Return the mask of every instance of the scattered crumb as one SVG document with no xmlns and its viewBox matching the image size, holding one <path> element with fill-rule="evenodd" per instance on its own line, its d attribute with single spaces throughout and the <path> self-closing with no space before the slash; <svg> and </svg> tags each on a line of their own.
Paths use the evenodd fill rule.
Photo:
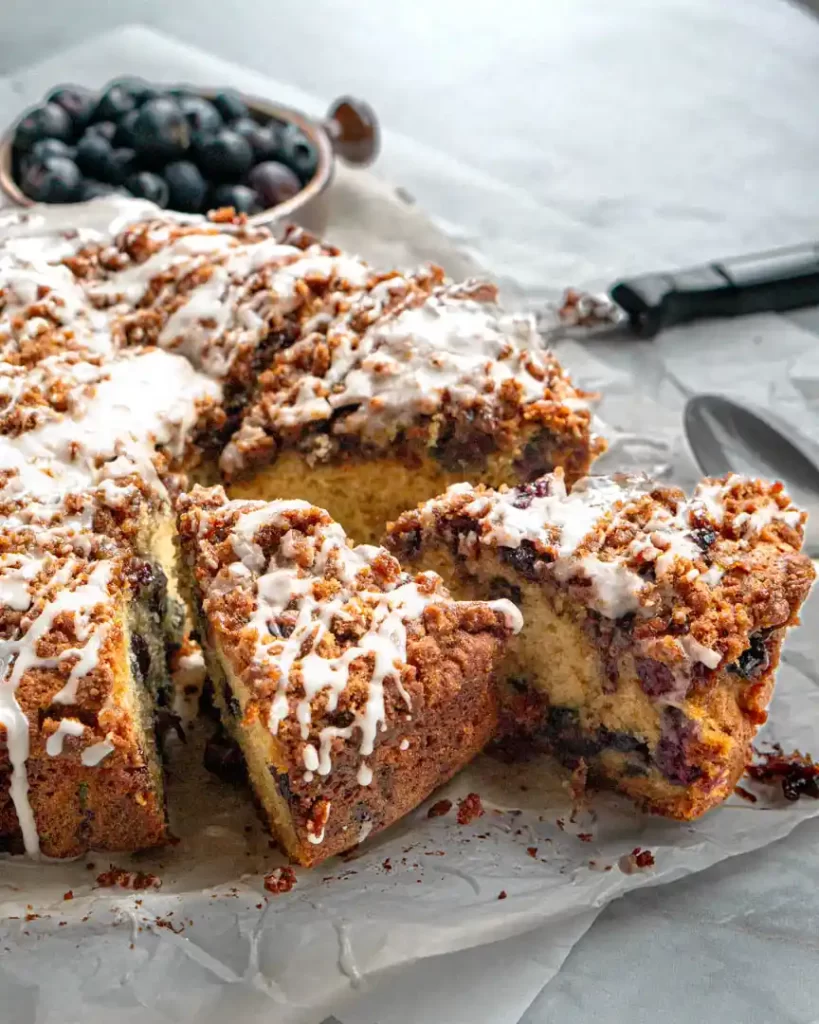
<svg viewBox="0 0 819 1024">
<path fill-rule="evenodd" d="M 434 818 L 448 814 L 452 807 L 452 801 L 445 799 L 441 799 L 430 807 L 427 813 L 427 818 Z"/>
<path fill-rule="evenodd" d="M 536 859 L 538 852 L 538 847 L 527 847 L 527 853 L 531 858 Z"/>
<path fill-rule="evenodd" d="M 651 851 L 636 847 L 629 855 L 625 855 L 620 858 L 618 862 L 618 866 L 623 873 L 630 874 L 653 867 L 655 863 L 655 859 Z"/>
<path fill-rule="evenodd" d="M 458 824 L 463 825 L 467 825 L 485 814 L 480 797 L 477 793 L 470 793 L 464 799 L 459 802 L 457 818 Z"/>
<path fill-rule="evenodd" d="M 275 895 L 286 893 L 292 890 L 297 881 L 296 875 L 292 867 L 286 866 L 275 869 L 264 877 L 264 888 Z"/>
<path fill-rule="evenodd" d="M 740 785 L 736 785 L 734 791 L 738 796 L 752 803 L 756 803 L 758 797 Z"/>
<path fill-rule="evenodd" d="M 593 838 L 594 838 L 592 833 L 579 833 L 577 838 L 586 843 L 592 842 Z"/>
<path fill-rule="evenodd" d="M 565 831 L 565 820 L 561 818 L 556 819 L 556 821 L 558 827 L 561 831 Z"/>
<path fill-rule="evenodd" d="M 819 764 L 813 760 L 810 754 L 803 755 L 797 749 L 789 755 L 784 754 L 781 746 L 775 745 L 772 752 L 763 753 L 755 751 L 760 762 L 750 765 L 747 770 L 748 775 L 756 781 L 771 784 L 781 782 L 782 791 L 785 798 L 790 801 L 797 801 L 803 794 L 819 800 Z"/>
<path fill-rule="evenodd" d="M 94 870 L 96 866 L 94 862 L 90 862 L 86 864 L 86 869 L 90 871 Z"/>
<path fill-rule="evenodd" d="M 382 863 L 383 869 L 388 872 L 392 870 L 392 866 L 390 858 L 386 858 Z"/>
<path fill-rule="evenodd" d="M 72 890 L 68 890 L 63 896 L 63 900 L 65 901 L 69 900 L 73 900 L 74 896 L 73 892 Z"/>
<path fill-rule="evenodd" d="M 156 927 L 170 930 L 175 934 L 180 934 L 184 929 L 184 924 L 179 924 L 177 928 L 167 918 L 156 918 L 154 924 L 155 922 Z"/>
<path fill-rule="evenodd" d="M 140 871 L 127 871 L 111 864 L 109 870 L 98 875 L 96 881 L 100 887 L 118 887 L 133 890 L 141 890 L 161 887 L 161 881 L 157 875 Z"/>
<path fill-rule="evenodd" d="M 500 900 L 505 900 L 507 897 L 507 892 L 503 889 L 498 895 L 497 899 Z"/>
</svg>

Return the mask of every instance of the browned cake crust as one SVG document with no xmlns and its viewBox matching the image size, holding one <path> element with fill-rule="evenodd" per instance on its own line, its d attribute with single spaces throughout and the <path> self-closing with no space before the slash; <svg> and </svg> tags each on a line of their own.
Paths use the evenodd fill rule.
<svg viewBox="0 0 819 1024">
<path fill-rule="evenodd" d="M 507 706 L 517 731 L 530 734 L 573 764 L 583 759 L 606 779 L 657 812 L 679 818 L 694 818 L 727 797 L 746 766 L 752 737 L 765 720 L 785 630 L 794 623 L 815 576 L 811 561 L 800 552 L 805 515 L 792 505 L 780 486 L 735 477 L 703 481 L 689 500 L 678 488 L 660 487 L 641 477 L 587 478 L 567 494 L 559 474 L 520 489 L 497 492 L 463 485 L 403 516 L 390 529 L 387 545 L 402 556 L 437 566 L 457 594 L 505 594 L 519 600 L 527 625 L 508 669 L 513 681 Z"/>
<path fill-rule="evenodd" d="M 453 603 L 435 573 L 410 577 L 384 549 L 352 546 L 327 513 L 300 501 L 260 502 L 228 501 L 221 488 L 197 489 L 178 500 L 181 542 L 199 606 L 209 668 L 226 725 L 242 746 L 256 794 L 275 834 L 293 860 L 309 866 L 350 847 L 404 815 L 469 761 L 495 733 L 498 706 L 491 673 L 500 645 L 518 619 L 510 603 Z"/>
</svg>

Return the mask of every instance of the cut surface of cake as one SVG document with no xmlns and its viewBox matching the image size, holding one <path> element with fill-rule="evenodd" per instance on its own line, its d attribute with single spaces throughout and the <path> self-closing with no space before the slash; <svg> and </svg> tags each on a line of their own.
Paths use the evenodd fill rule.
<svg viewBox="0 0 819 1024">
<path fill-rule="evenodd" d="M 299 500 L 271 502 L 228 500 L 222 488 L 197 488 L 177 499 L 184 564 L 198 609 L 210 676 L 225 727 L 242 748 L 253 789 L 274 835 L 291 858 L 308 866 L 349 848 L 406 814 L 476 755 L 495 733 L 498 706 L 492 671 L 503 643 L 520 624 L 518 612 L 509 601 L 459 603 L 452 600 L 434 572 L 409 576 L 383 548 L 351 545 L 341 527 L 324 511 Z"/>
<path fill-rule="evenodd" d="M 554 473 L 520 488 L 495 490 L 463 484 L 401 516 L 389 529 L 386 545 L 408 564 L 422 564 L 439 571 L 457 598 L 510 597 L 522 610 L 526 627 L 510 642 L 500 676 L 505 677 L 503 727 L 508 736 L 554 753 L 573 768 L 583 762 L 592 773 L 658 813 L 682 819 L 697 817 L 729 796 L 749 760 L 751 740 L 766 717 L 786 628 L 794 624 L 815 576 L 811 560 L 800 552 L 805 517 L 778 486 L 733 476 L 703 481 L 689 499 L 678 488 L 659 486 L 640 476 L 588 477 L 567 491 L 562 474 Z"/>
<path fill-rule="evenodd" d="M 359 540 L 371 541 L 381 534 L 384 523 L 412 504 L 467 476 L 493 485 L 521 483 L 559 465 L 573 479 L 585 473 L 604 444 L 592 434 L 588 397 L 574 387 L 553 355 L 541 348 L 531 317 L 506 315 L 498 306 L 495 288 L 483 283 L 450 284 L 437 267 L 410 274 L 370 274 L 359 288 L 338 295 L 323 311 L 303 323 L 295 343 L 278 351 L 260 381 L 258 393 L 220 459 L 231 496 L 271 498 L 302 496 L 327 509 Z"/>
</svg>

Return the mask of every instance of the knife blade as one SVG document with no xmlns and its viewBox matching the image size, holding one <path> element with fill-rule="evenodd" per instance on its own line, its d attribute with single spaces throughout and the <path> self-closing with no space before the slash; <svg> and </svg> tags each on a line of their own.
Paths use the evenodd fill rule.
<svg viewBox="0 0 819 1024">
<path fill-rule="evenodd" d="M 561 305 L 543 314 L 538 326 L 550 337 L 634 336 L 650 339 L 665 328 L 703 318 L 739 316 L 763 312 L 782 312 L 819 303 L 819 244 L 806 244 L 725 260 L 673 272 L 648 273 L 625 279 L 612 286 L 607 295 L 596 295 L 568 289 Z"/>
</svg>

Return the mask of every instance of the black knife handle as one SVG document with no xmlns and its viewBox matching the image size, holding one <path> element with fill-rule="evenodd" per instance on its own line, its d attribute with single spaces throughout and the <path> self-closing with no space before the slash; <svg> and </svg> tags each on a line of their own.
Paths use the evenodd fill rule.
<svg viewBox="0 0 819 1024">
<path fill-rule="evenodd" d="M 653 337 L 663 328 L 701 318 L 735 316 L 768 311 L 778 312 L 819 303 L 819 247 L 811 244 L 721 262 L 672 273 L 648 274 L 622 281 L 611 289 L 611 298 L 628 313 L 633 330 L 642 337 Z"/>
</svg>

